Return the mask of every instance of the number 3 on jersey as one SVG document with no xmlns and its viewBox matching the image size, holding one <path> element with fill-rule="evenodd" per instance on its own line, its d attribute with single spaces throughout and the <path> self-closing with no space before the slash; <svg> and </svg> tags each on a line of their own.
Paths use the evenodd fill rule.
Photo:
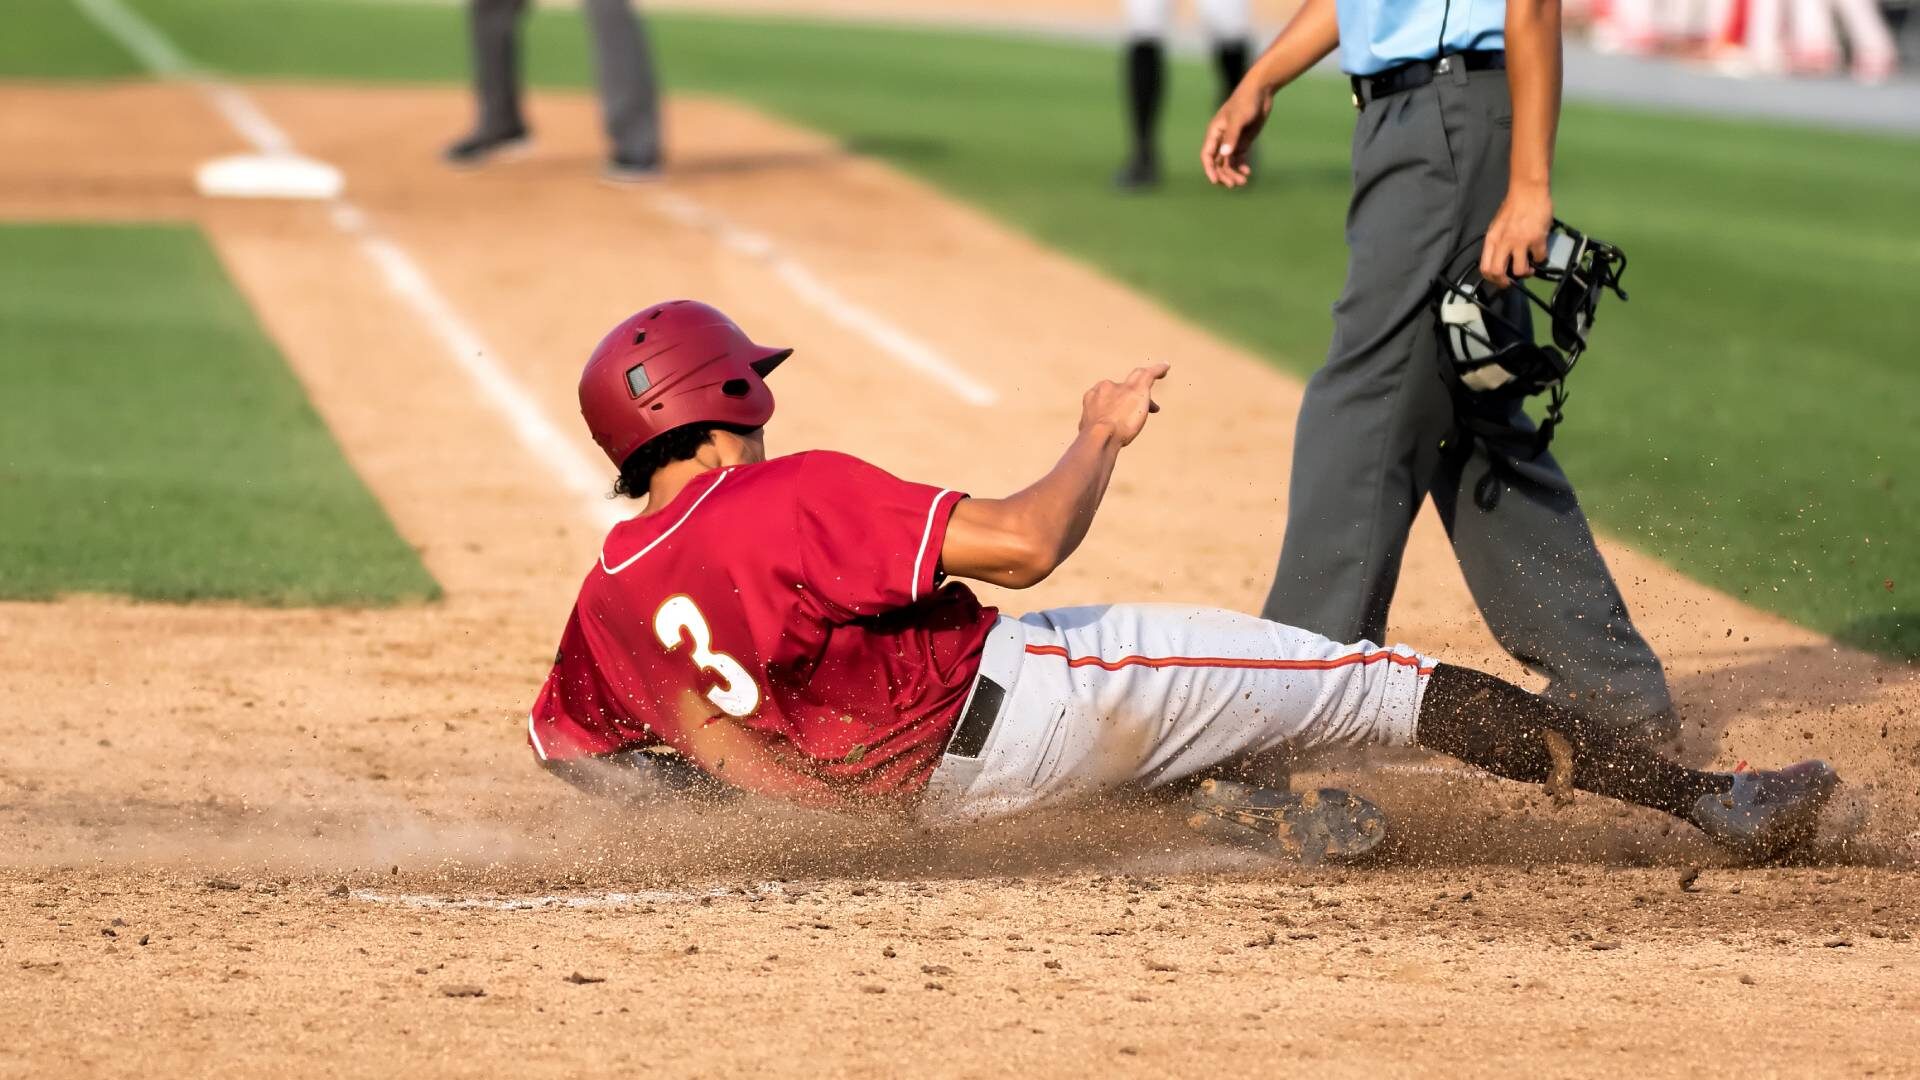
<svg viewBox="0 0 1920 1080">
<path fill-rule="evenodd" d="M 711 632 L 707 619 L 690 597 L 680 593 L 667 599 L 656 612 L 652 625 L 659 640 L 669 653 L 681 647 L 683 630 L 693 641 L 692 660 L 699 669 L 718 678 L 721 683 L 708 691 L 706 697 L 730 717 L 742 718 L 754 713 L 760 702 L 760 690 L 745 667 L 733 657 L 712 648 Z"/>
</svg>

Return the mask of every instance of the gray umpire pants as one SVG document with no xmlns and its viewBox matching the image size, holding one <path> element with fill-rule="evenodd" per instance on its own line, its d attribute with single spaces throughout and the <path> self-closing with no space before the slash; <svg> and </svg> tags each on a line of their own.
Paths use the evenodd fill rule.
<svg viewBox="0 0 1920 1080">
<path fill-rule="evenodd" d="M 1549 454 L 1499 470 L 1500 498 L 1483 510 L 1472 493 L 1493 466 L 1483 445 L 1454 433 L 1454 402 L 1440 371 L 1436 327 L 1429 305 L 1433 283 L 1450 257 L 1486 230 L 1506 192 L 1512 116 L 1505 71 L 1467 72 L 1455 61 L 1432 84 L 1365 103 L 1353 137 L 1353 193 L 1346 225 L 1350 262 L 1327 362 L 1309 382 L 1300 414 L 1283 551 L 1263 615 L 1341 641 L 1382 640 L 1411 522 L 1424 499 L 1432 496 L 1477 605 L 1503 649 L 1550 679 L 1548 694 L 1591 715 L 1663 737 L 1673 734 L 1671 702 L 1661 663 L 1634 627 L 1567 478 Z"/>
<path fill-rule="evenodd" d="M 608 137 L 617 157 L 634 162 L 657 162 L 660 151 L 658 96 L 646 33 L 629 0 L 581 0 L 594 48 L 598 88 Z M 523 130 L 526 126 L 520 105 L 519 28 L 528 0 L 470 0 L 470 24 L 480 133 L 495 134 Z"/>
</svg>

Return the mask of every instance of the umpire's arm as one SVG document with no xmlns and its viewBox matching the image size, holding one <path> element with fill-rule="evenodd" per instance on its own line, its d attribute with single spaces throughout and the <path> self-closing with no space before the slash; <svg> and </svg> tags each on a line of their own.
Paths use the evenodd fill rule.
<svg viewBox="0 0 1920 1080">
<path fill-rule="evenodd" d="M 1514 111 L 1508 187 L 1505 199 L 1488 230 L 1480 267 L 1482 274 L 1497 285 L 1506 286 L 1511 278 L 1526 277 L 1547 255 L 1546 239 L 1553 219 L 1551 176 L 1562 84 L 1561 0 L 1507 0 L 1505 31 L 1508 82 Z"/>
</svg>

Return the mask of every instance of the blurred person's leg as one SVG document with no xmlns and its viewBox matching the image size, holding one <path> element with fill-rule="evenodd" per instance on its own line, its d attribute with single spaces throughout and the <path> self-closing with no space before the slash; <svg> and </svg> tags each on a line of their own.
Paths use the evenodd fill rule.
<svg viewBox="0 0 1920 1080">
<path fill-rule="evenodd" d="M 469 0 L 469 25 L 477 119 L 469 134 L 447 148 L 442 155 L 450 164 L 468 166 L 481 164 L 496 154 L 523 144 L 527 130 L 521 108 L 518 45 L 519 22 L 525 7 L 525 0 Z"/>
<path fill-rule="evenodd" d="M 1244 77 L 1249 67 L 1251 30 L 1247 0 L 1198 0 L 1199 13 L 1212 47 L 1214 63 L 1219 79 L 1219 99 L 1224 101 Z"/>
<path fill-rule="evenodd" d="M 518 45 L 519 22 L 525 8 L 525 0 L 470 0 L 469 12 L 476 98 L 479 106 L 476 134 L 496 136 L 524 132 L 526 126 L 521 108 Z"/>
<path fill-rule="evenodd" d="M 1830 0 L 1789 0 L 1789 59 L 1792 70 L 1798 74 L 1827 75 L 1838 71 L 1840 56 Z"/>
<path fill-rule="evenodd" d="M 1786 16 L 1786 0 L 1747 0 L 1745 39 L 1747 59 L 1756 70 L 1763 72 L 1777 72 L 1785 69 L 1785 52 L 1784 35 Z"/>
<path fill-rule="evenodd" d="M 658 169 L 661 159 L 659 102 L 650 49 L 643 26 L 629 0 L 586 0 L 584 5 L 594 46 L 597 80 L 612 157 L 609 175 L 619 179 L 640 178 Z"/>
<path fill-rule="evenodd" d="M 1166 68 L 1165 43 L 1170 26 L 1172 0 L 1125 0 L 1126 43 L 1123 61 L 1123 80 L 1131 144 L 1128 157 L 1115 177 L 1115 184 L 1124 189 L 1141 189 L 1157 185 L 1159 177 L 1157 126 L 1164 97 Z"/>
<path fill-rule="evenodd" d="M 1846 36 L 1854 77 L 1863 81 L 1877 82 L 1892 77 L 1898 65 L 1898 53 L 1895 41 L 1887 22 L 1875 0 L 1832 0 Z"/>
<path fill-rule="evenodd" d="M 1747 0 L 1707 0 L 1707 48 L 1709 56 L 1721 65 L 1739 63 L 1746 50 L 1750 9 Z"/>
<path fill-rule="evenodd" d="M 1704 0 L 1660 0 L 1655 4 L 1654 31 L 1663 49 L 1672 51 L 1697 45 L 1704 37 L 1703 18 Z"/>
<path fill-rule="evenodd" d="M 1689 38 L 1694 48 L 1703 56 L 1710 56 L 1720 48 L 1724 30 L 1730 17 L 1731 0 L 1695 0 L 1690 10 Z"/>
</svg>

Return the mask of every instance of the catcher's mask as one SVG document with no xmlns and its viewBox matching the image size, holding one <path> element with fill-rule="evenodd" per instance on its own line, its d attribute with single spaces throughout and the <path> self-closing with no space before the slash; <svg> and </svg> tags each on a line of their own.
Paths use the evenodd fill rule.
<svg viewBox="0 0 1920 1080">
<path fill-rule="evenodd" d="M 1621 249 L 1587 236 L 1556 220 L 1549 235 L 1547 259 L 1535 269 L 1534 277 L 1555 287 L 1544 301 L 1520 279 L 1504 290 L 1483 279 L 1478 268 L 1484 238 L 1476 238 L 1453 257 L 1435 295 L 1444 354 L 1461 386 L 1474 393 L 1521 397 L 1559 388 L 1585 349 L 1600 296 L 1609 288 L 1624 301 L 1628 297 L 1619 283 L 1627 264 Z M 1547 317 L 1552 344 L 1537 343 L 1525 305 L 1537 307 Z"/>
<path fill-rule="evenodd" d="M 1619 248 L 1586 236 L 1556 220 L 1549 234 L 1547 259 L 1534 269 L 1534 279 L 1554 285 L 1551 295 L 1544 300 L 1521 279 L 1505 289 L 1489 283 L 1478 270 L 1484 237 L 1476 237 L 1450 259 L 1434 293 L 1442 364 L 1456 397 L 1456 418 L 1461 434 L 1486 444 L 1493 467 L 1476 486 L 1475 502 L 1488 511 L 1498 502 L 1502 477 L 1512 472 L 1513 459 L 1537 459 L 1553 438 L 1567 397 L 1565 380 L 1585 350 L 1600 296 L 1609 289 L 1624 301 L 1628 296 L 1619 284 L 1628 260 Z M 1536 429 L 1517 416 L 1517 401 L 1543 392 L 1550 394 L 1545 417 Z M 1550 343 L 1536 341 L 1530 304 L 1546 316 Z"/>
</svg>

